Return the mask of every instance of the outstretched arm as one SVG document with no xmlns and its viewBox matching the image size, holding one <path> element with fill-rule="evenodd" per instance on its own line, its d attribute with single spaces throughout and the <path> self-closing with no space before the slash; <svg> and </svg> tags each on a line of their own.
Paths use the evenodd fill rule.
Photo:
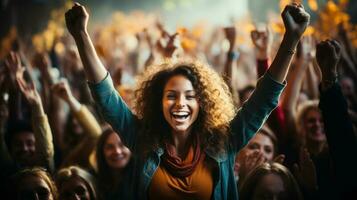
<svg viewBox="0 0 357 200">
<path fill-rule="evenodd" d="M 89 82 L 94 83 L 98 83 L 104 79 L 107 75 L 107 71 L 101 62 L 96 52 L 87 30 L 87 27 L 89 16 L 87 12 L 84 7 L 78 3 L 74 3 L 76 4 L 70 10 L 66 12 L 65 16 L 67 28 L 73 37 L 76 43 L 84 68 L 85 73 L 87 78 Z"/>
<path fill-rule="evenodd" d="M 113 82 L 107 71 L 102 64 L 99 59 L 87 31 L 88 14 L 83 6 L 77 3 L 66 13 L 66 22 L 68 30 L 72 35 L 76 42 L 84 68 L 87 79 L 91 82 L 90 87 L 92 94 L 104 117 L 107 122 L 110 123 L 114 130 L 119 133 L 125 144 L 131 148 L 136 137 L 134 125 L 135 117 L 113 86 Z"/>
<path fill-rule="evenodd" d="M 268 71 L 273 79 L 281 83 L 284 82 L 290 65 L 291 60 L 295 52 L 296 47 L 301 37 L 308 25 L 310 17 L 308 13 L 304 9 L 302 5 L 294 3 L 295 4 L 287 5 L 282 13 L 282 17 L 286 31 L 283 38 L 282 42 L 278 50 L 277 54 Z"/>
<path fill-rule="evenodd" d="M 337 83 L 337 64 L 341 55 L 341 46 L 335 41 L 328 40 L 318 44 L 316 49 L 317 49 L 316 55 L 317 61 L 322 73 L 321 94 L 319 106 L 322 113 L 329 150 L 333 163 L 339 187 L 338 190 L 343 197 L 342 199 L 350 197 L 351 193 L 356 196 L 356 191 L 357 185 L 355 181 L 357 177 L 357 173 L 355 169 L 357 168 L 357 161 L 356 157 L 357 153 L 357 144 L 353 128 L 353 126 L 348 114 L 347 104 L 340 87 Z"/>
<path fill-rule="evenodd" d="M 284 87 L 281 83 L 285 80 L 288 69 L 297 44 L 305 29 L 309 21 L 309 15 L 304 10 L 302 6 L 295 4 L 285 6 L 282 16 L 286 29 L 285 35 L 276 57 L 268 71 L 258 82 L 255 90 L 247 102 L 242 107 L 233 121 L 232 126 L 233 137 L 242 137 L 239 139 L 232 139 L 233 146 L 238 148 L 234 150 L 238 150 L 250 140 L 266 120 L 273 109 L 277 106 L 279 97 Z M 244 133 L 242 134 L 236 134 L 238 133 Z"/>
<path fill-rule="evenodd" d="M 38 165 L 46 167 L 53 172 L 54 170 L 54 149 L 52 139 L 52 135 L 50 127 L 48 121 L 48 119 L 44 111 L 41 98 L 35 87 L 33 80 L 29 84 L 24 80 L 24 76 L 25 68 L 22 68 L 16 75 L 16 80 L 19 86 L 19 88 L 31 107 L 31 111 L 32 115 L 31 119 L 35 137 L 36 141 L 36 156 L 38 160 Z"/>
</svg>

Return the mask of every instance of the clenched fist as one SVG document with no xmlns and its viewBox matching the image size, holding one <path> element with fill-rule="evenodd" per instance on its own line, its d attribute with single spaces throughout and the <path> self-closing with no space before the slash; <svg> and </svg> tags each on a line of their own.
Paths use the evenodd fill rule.
<svg viewBox="0 0 357 200">
<path fill-rule="evenodd" d="M 306 12 L 301 4 L 293 3 L 294 4 L 287 5 L 284 9 L 281 15 L 283 20 L 286 31 L 286 33 L 288 37 L 292 37 L 294 39 L 300 39 L 300 38 L 306 29 L 309 23 L 310 17 L 310 15 Z"/>
<path fill-rule="evenodd" d="M 75 3 L 73 7 L 65 13 L 65 15 L 66 25 L 68 30 L 71 34 L 74 37 L 78 36 L 81 33 L 86 33 L 87 31 L 87 25 L 89 17 L 89 16 L 84 6 L 80 5 L 79 3 Z"/>
<path fill-rule="evenodd" d="M 316 59 L 322 74 L 322 77 L 323 81 L 335 81 L 335 80 L 337 76 L 337 65 L 341 56 L 341 47 L 339 43 L 337 41 L 333 40 L 327 40 L 320 42 L 316 47 Z"/>
</svg>

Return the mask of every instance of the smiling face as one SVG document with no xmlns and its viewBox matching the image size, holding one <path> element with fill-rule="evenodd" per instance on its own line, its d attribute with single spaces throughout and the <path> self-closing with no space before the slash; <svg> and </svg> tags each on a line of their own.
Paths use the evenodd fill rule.
<svg viewBox="0 0 357 200">
<path fill-rule="evenodd" d="M 35 143 L 36 143 L 34 134 L 31 132 L 20 132 L 15 135 L 12 142 L 12 149 L 11 153 L 15 161 L 19 164 L 25 166 L 32 166 L 34 160 L 36 147 L 35 149 Z"/>
<path fill-rule="evenodd" d="M 318 110 L 314 109 L 310 109 L 307 113 L 304 120 L 304 124 L 306 133 L 306 140 L 307 140 L 320 143 L 321 142 L 325 142 L 326 140 L 326 138 L 324 130 L 324 125 L 322 119 L 321 113 Z"/>
<path fill-rule="evenodd" d="M 198 116 L 199 110 L 199 104 L 197 99 L 196 94 L 191 81 L 182 75 L 175 75 L 168 80 L 164 88 L 163 94 L 162 103 L 163 114 L 165 119 L 172 129 L 173 133 L 181 134 L 185 134 L 189 133 L 192 127 Z"/>
<path fill-rule="evenodd" d="M 115 169 L 122 169 L 127 165 L 129 161 L 131 156 L 131 152 L 130 151 L 122 142 L 119 136 L 114 132 L 112 132 L 108 137 L 105 142 L 103 152 L 104 150 L 104 156 L 105 160 L 110 168 Z"/>
<path fill-rule="evenodd" d="M 263 153 L 266 162 L 267 161 L 272 161 L 274 156 L 274 145 L 271 139 L 267 136 L 261 133 L 258 133 L 250 140 L 248 145 L 247 146 L 247 150 L 248 154 L 252 153 L 257 150 Z"/>
</svg>

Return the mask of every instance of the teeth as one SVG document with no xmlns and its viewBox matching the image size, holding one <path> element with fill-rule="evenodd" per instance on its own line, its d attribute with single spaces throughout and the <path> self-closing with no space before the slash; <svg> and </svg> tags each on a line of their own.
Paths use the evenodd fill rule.
<svg viewBox="0 0 357 200">
<path fill-rule="evenodd" d="M 190 113 L 183 111 L 176 111 L 172 112 L 173 115 L 182 116 L 190 115 L 188 114 Z"/>
</svg>

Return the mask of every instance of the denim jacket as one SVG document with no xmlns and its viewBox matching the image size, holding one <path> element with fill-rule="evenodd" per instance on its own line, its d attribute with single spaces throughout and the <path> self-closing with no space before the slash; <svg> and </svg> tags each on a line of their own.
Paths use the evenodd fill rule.
<svg viewBox="0 0 357 200">
<path fill-rule="evenodd" d="M 258 82 L 255 90 L 249 99 L 244 103 L 231 123 L 231 131 L 229 143 L 223 153 L 217 154 L 213 152 L 205 151 L 206 155 L 216 163 L 217 169 L 213 174 L 214 184 L 212 199 L 221 200 L 231 200 L 238 199 L 238 193 L 233 170 L 236 153 L 249 141 L 264 123 L 273 109 L 277 106 L 279 97 L 285 85 L 275 81 L 267 72 Z M 91 92 L 106 121 L 112 125 L 113 129 L 119 133 L 124 142 L 132 151 L 136 149 L 137 145 L 138 127 L 139 120 L 130 110 L 114 88 L 111 77 L 107 74 L 106 78 L 99 83 L 90 85 Z M 158 148 L 149 155 L 146 160 L 136 160 L 130 176 L 127 181 L 128 184 L 123 185 L 120 189 L 125 193 L 131 193 L 133 199 L 147 199 L 147 194 L 150 183 L 153 176 L 160 164 L 160 157 L 164 152 L 163 148 Z"/>
</svg>

